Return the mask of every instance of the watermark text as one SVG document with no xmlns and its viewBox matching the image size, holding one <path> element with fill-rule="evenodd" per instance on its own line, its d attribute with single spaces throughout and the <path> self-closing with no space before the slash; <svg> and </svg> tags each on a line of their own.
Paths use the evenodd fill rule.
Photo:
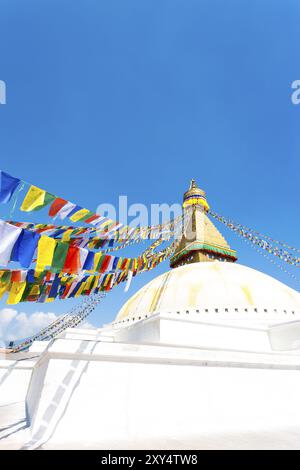
<svg viewBox="0 0 300 470">
<path fill-rule="evenodd" d="M 300 103 L 300 80 L 294 80 L 291 85 L 291 88 L 294 90 L 292 94 L 291 95 L 291 100 L 294 105 L 299 105 Z"/>
<path fill-rule="evenodd" d="M 0 105 L 5 105 L 6 103 L 6 83 L 2 80 L 0 80 Z"/>
</svg>

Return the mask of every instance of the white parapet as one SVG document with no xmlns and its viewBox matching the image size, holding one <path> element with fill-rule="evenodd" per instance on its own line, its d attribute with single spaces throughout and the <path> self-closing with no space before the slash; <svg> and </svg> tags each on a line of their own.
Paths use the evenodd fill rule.
<svg viewBox="0 0 300 470">
<path fill-rule="evenodd" d="M 261 330 L 262 338 L 250 329 L 250 340 L 247 344 L 246 332 L 233 332 L 227 327 L 223 328 L 224 337 L 229 336 L 224 348 L 206 347 L 206 342 L 212 346 L 213 334 L 221 341 L 221 326 L 196 324 L 191 321 L 170 320 L 163 315 L 151 318 L 140 333 L 138 323 L 127 329 L 115 330 L 115 341 L 102 342 L 101 335 L 105 338 L 105 328 L 92 340 L 68 337 L 55 340 L 41 357 L 34 369 L 27 397 L 27 409 L 30 426 L 30 437 L 22 447 L 27 449 L 44 448 L 189 448 L 277 448 L 300 448 L 300 415 L 296 412 L 300 388 L 300 354 L 272 352 L 268 340 L 268 332 Z M 256 342 L 258 349 L 246 350 L 251 342 Z M 183 344 L 190 337 L 190 346 Z M 235 346 L 230 348 L 229 337 Z M 191 342 L 191 328 L 194 335 Z"/>
<path fill-rule="evenodd" d="M 10 387 L 17 387 L 22 377 L 17 377 L 22 368 L 27 370 L 26 381 L 32 372 L 26 400 L 26 434 L 16 432 L 13 436 L 14 448 L 37 449 L 81 449 L 148 448 L 172 449 L 187 448 L 194 449 L 225 448 L 300 448 L 300 415 L 297 411 L 300 391 L 300 351 L 289 349 L 294 340 L 284 340 L 286 351 L 279 351 L 283 346 L 283 338 L 279 342 L 280 327 L 286 339 L 287 334 L 284 328 L 291 328 L 299 324 L 277 326 L 273 329 L 248 323 L 247 328 L 233 319 L 232 324 L 222 323 L 222 318 L 209 319 L 178 315 L 158 314 L 122 328 L 109 326 L 96 330 L 72 329 L 51 342 L 38 355 L 39 345 L 21 357 L 19 362 L 7 364 L 6 373 L 12 368 L 15 375 L 5 393 L 8 401 Z M 11 426 L 18 418 L 11 410 Z M 35 359 L 29 360 L 34 350 L 37 354 Z M 5 439 L 0 446 L 5 449 Z"/>
<path fill-rule="evenodd" d="M 268 328 L 265 324 L 259 325 L 254 322 L 249 323 L 232 320 L 208 317 L 207 319 L 191 314 L 188 315 L 172 313 L 158 313 L 146 319 L 141 320 L 132 324 L 125 328 L 116 328 L 115 333 L 115 341 L 119 341 L 136 343 L 161 344 L 180 346 L 227 350 L 262 352 L 270 352 L 272 351 L 268 335 Z"/>
</svg>

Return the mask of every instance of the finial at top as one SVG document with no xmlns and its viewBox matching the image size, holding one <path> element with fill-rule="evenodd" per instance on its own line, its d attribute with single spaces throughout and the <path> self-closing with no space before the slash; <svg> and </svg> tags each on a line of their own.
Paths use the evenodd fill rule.
<svg viewBox="0 0 300 470">
<path fill-rule="evenodd" d="M 197 185 L 195 179 L 191 179 L 189 190 L 197 188 Z"/>
</svg>

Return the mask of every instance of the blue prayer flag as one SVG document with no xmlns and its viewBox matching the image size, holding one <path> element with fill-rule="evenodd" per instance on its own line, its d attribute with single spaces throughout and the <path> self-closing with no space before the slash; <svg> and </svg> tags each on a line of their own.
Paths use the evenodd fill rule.
<svg viewBox="0 0 300 470">
<path fill-rule="evenodd" d="M 0 171 L 1 175 L 0 176 L 0 202 L 4 203 L 8 203 L 10 200 L 14 192 L 18 186 L 20 182 L 20 179 L 13 177 L 6 173 L 2 171 Z"/>
<path fill-rule="evenodd" d="M 40 236 L 40 234 L 23 229 L 14 246 L 11 256 L 11 261 L 19 262 L 23 268 L 29 268 L 33 258 L 35 251 L 37 247 Z"/>
</svg>

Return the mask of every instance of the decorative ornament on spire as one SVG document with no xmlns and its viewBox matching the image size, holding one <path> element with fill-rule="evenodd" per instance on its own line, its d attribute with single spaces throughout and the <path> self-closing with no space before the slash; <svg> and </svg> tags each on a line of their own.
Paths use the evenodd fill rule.
<svg viewBox="0 0 300 470">
<path fill-rule="evenodd" d="M 197 188 L 196 182 L 193 178 L 190 183 L 190 189 L 189 187 L 190 190 L 196 188 Z"/>
<path fill-rule="evenodd" d="M 183 204 L 183 208 L 185 208 L 191 205 L 201 205 L 207 213 L 209 210 L 209 206 L 207 202 L 206 197 L 205 191 L 204 191 L 197 186 L 195 179 L 191 179 L 189 190 L 184 193 Z"/>
</svg>

